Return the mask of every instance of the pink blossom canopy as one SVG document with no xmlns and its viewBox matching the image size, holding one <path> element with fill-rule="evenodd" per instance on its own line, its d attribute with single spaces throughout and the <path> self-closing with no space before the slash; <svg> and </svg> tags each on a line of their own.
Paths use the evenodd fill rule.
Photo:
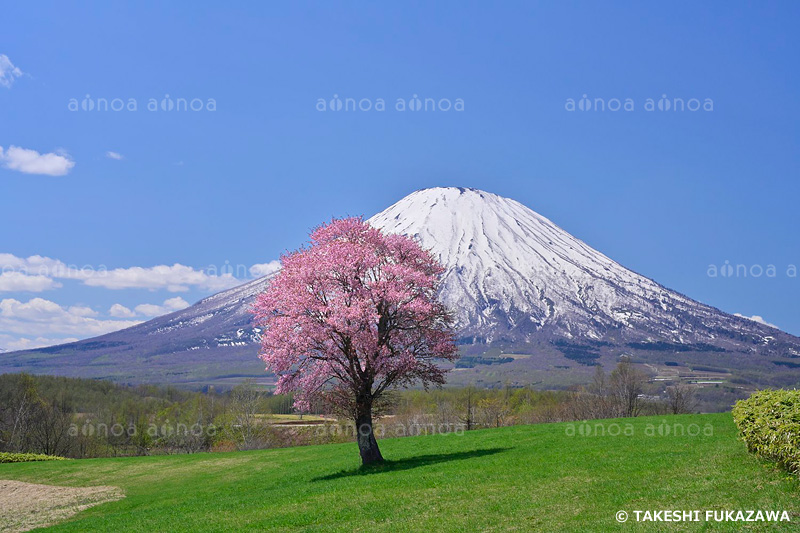
<svg viewBox="0 0 800 533">
<path fill-rule="evenodd" d="M 279 375 L 276 393 L 297 392 L 295 406 L 303 409 L 323 391 L 333 392 L 330 397 L 346 398 L 366 394 L 377 399 L 385 390 L 419 381 L 425 386 L 444 383 L 444 370 L 436 365 L 435 359 L 455 360 L 457 355 L 447 311 L 437 299 L 438 280 L 443 270 L 433 256 L 408 237 L 384 234 L 359 218 L 333 219 L 311 233 L 310 246 L 282 257 L 282 268 L 272 281 L 267 291 L 259 295 L 253 309 L 256 321 L 263 328 L 261 358 L 269 369 Z"/>
</svg>

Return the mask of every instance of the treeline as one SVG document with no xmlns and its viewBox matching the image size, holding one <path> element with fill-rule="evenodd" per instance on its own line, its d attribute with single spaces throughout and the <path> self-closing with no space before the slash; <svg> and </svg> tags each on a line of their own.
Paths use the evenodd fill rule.
<svg viewBox="0 0 800 533">
<path fill-rule="evenodd" d="M 213 388 L 203 393 L 150 385 L 124 386 L 105 381 L 22 374 L 0 375 L 0 452 L 35 453 L 79 458 L 192 452 L 247 448 L 255 445 L 256 417 L 274 413 L 291 413 L 292 397 L 273 395 L 248 383 L 225 392 L 216 392 Z M 262 446 L 285 445 L 281 439 L 271 438 L 257 442 Z"/>
<path fill-rule="evenodd" d="M 415 422 L 430 429 L 434 427 L 462 427 L 466 430 L 509 425 L 588 420 L 593 419 L 631 417 L 644 415 L 679 414 L 694 412 L 698 404 L 694 388 L 684 384 L 672 385 L 663 390 L 653 388 L 648 383 L 648 377 L 627 359 L 622 359 L 611 373 L 607 373 L 597 365 L 591 384 L 560 391 L 541 391 L 526 387 L 520 388 L 482 389 L 467 387 L 458 389 L 448 388 L 430 391 L 406 391 L 399 395 L 394 407 L 394 418 L 401 424 L 413 427 Z"/>
<path fill-rule="evenodd" d="M 355 429 L 349 421 L 334 419 L 321 404 L 308 413 L 292 413 L 292 396 L 274 395 L 248 380 L 229 391 L 209 390 L 198 392 L 155 386 L 125 386 L 102 381 L 21 374 L 0 375 L 0 452 L 45 454 L 77 458 L 241 450 L 348 441 L 355 439 Z M 528 387 L 521 388 L 481 389 L 474 387 L 397 391 L 376 425 L 376 434 L 381 437 L 458 432 L 509 425 L 693 412 L 697 405 L 693 389 L 685 385 L 670 386 L 665 391 L 648 391 L 647 377 L 627 360 L 622 360 L 610 374 L 598 367 L 590 385 L 562 391 L 541 391 Z"/>
</svg>

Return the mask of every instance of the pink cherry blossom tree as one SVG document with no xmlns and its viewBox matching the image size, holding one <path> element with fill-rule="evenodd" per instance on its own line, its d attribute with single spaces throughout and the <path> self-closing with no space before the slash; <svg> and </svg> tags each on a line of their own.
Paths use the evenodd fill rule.
<svg viewBox="0 0 800 533">
<path fill-rule="evenodd" d="M 305 409 L 314 401 L 322 399 L 354 420 L 362 464 L 383 461 L 373 430 L 373 414 L 391 391 L 420 381 L 424 387 L 444 384 L 446 371 L 436 364 L 436 359 L 455 360 L 458 356 L 448 311 L 437 299 L 439 279 L 443 269 L 432 255 L 408 237 L 384 234 L 359 218 L 332 220 L 312 232 L 309 245 L 281 258 L 282 268 L 265 292 L 259 295 L 253 309 L 257 323 L 264 329 L 260 356 L 267 368 L 279 375 L 276 393 L 295 392 L 295 407 Z"/>
</svg>

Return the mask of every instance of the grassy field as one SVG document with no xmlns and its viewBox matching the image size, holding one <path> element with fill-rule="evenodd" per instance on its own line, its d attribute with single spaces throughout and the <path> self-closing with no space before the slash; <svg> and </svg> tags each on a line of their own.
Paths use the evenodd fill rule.
<svg viewBox="0 0 800 533">
<path fill-rule="evenodd" d="M 530 531 L 686 531 L 797 530 L 800 519 L 800 485 L 795 479 L 746 453 L 728 413 L 589 422 L 590 428 L 562 423 L 473 431 L 469 433 L 382 440 L 382 452 L 391 463 L 365 472 L 359 469 L 355 444 L 316 446 L 261 451 L 0 465 L 0 478 L 67 486 L 111 485 L 121 487 L 128 497 L 85 510 L 53 531 L 113 530 L 124 531 L 320 530 L 325 531 Z M 633 523 L 619 524 L 614 517 L 617 510 L 702 510 L 788 510 L 793 523 Z M 700 435 L 674 436 L 671 431 L 682 428 Z M 671 435 L 659 435 L 658 427 L 665 420 Z"/>
</svg>

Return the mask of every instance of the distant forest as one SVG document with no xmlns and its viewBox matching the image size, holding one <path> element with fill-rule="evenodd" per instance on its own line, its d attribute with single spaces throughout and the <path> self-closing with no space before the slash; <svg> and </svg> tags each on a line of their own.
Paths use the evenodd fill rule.
<svg viewBox="0 0 800 533">
<path fill-rule="evenodd" d="M 202 392 L 152 385 L 125 386 L 106 381 L 23 374 L 0 374 L 0 451 L 43 454 L 77 458 L 225 451 L 350 441 L 356 436 L 346 419 L 338 419 L 322 404 L 305 413 L 294 412 L 292 396 L 275 395 L 248 380 L 226 392 L 210 388 Z M 684 385 L 669 386 L 661 397 L 648 393 L 646 376 L 624 360 L 608 375 L 598 366 L 592 384 L 564 391 L 542 391 L 526 388 L 479 389 L 474 387 L 396 391 L 376 424 L 378 437 L 466 431 L 484 427 L 658 414 L 693 412 L 697 407 L 694 388 Z"/>
</svg>

